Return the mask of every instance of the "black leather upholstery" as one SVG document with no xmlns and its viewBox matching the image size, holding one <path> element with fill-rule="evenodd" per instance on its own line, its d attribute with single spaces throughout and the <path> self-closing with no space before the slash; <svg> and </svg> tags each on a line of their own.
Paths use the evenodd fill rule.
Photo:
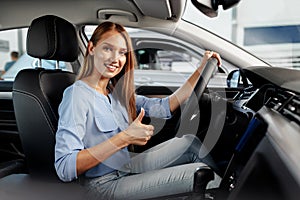
<svg viewBox="0 0 300 200">
<path fill-rule="evenodd" d="M 0 178 L 7 176 L 11 174 L 17 173 L 21 173 L 25 171 L 25 169 L 24 160 L 20 159 L 16 159 L 18 160 L 13 160 L 5 162 L 0 163 Z"/>
<path fill-rule="evenodd" d="M 83 199 L 84 190 L 78 183 L 66 184 L 60 182 L 56 174 L 54 166 L 54 154 L 55 136 L 58 120 L 58 107 L 65 89 L 75 81 L 75 74 L 59 70 L 49 70 L 38 68 L 36 69 L 26 69 L 19 72 L 15 80 L 13 88 L 13 102 L 17 124 L 22 144 L 24 151 L 29 174 L 13 174 L 0 179 L 0 192 L 1 200 L 22 199 Z M 46 16 L 34 20 L 30 28 L 27 45 L 29 45 L 30 55 L 38 58 L 49 59 L 56 59 L 60 61 L 73 61 L 77 59 L 77 55 L 78 49 L 76 33 L 72 24 L 60 18 L 53 16 Z M 9 169 L 17 165 L 9 165 Z M 53 34 L 56 35 L 53 40 Z"/>
<path fill-rule="evenodd" d="M 71 62 L 77 59 L 78 53 L 78 41 L 76 37 L 76 33 L 75 29 L 73 25 L 67 21 L 59 17 L 51 15 L 46 15 L 33 20 L 29 28 L 27 38 L 27 52 L 30 56 L 39 58 L 44 59 L 64 61 Z"/>
<path fill-rule="evenodd" d="M 205 193 L 207 184 L 212 180 L 214 180 L 214 172 L 207 166 L 201 166 L 195 171 L 194 175 L 194 179 L 193 192 L 183 193 L 165 196 L 154 198 L 148 199 L 151 200 L 167 200 L 165 199 L 172 200 L 184 199 L 189 200 L 205 200 Z"/>
<path fill-rule="evenodd" d="M 55 134 L 57 129 L 58 115 L 58 106 L 61 101 L 64 89 L 75 81 L 75 75 L 71 73 L 58 70 L 32 69 L 27 69 L 20 72 L 16 77 L 13 92 L 13 99 L 17 124 L 30 174 L 36 174 L 34 173 L 43 174 L 43 173 L 55 175 L 54 167 L 54 156 Z"/>
<path fill-rule="evenodd" d="M 207 184 L 212 180 L 214 180 L 214 172 L 210 169 L 212 168 L 206 167 L 204 166 L 197 170 L 194 175 L 194 184 L 193 189 L 196 194 L 198 194 L 199 199 L 205 199 L 205 192 Z"/>
<path fill-rule="evenodd" d="M 65 88 L 74 82 L 75 78 L 75 74 L 69 72 L 65 72 L 60 70 L 48 70 L 41 68 L 35 69 L 26 69 L 17 75 L 14 85 L 13 90 L 14 94 L 16 93 L 20 93 L 23 95 L 31 95 L 38 100 L 41 105 L 42 105 L 45 112 L 46 113 L 53 131 L 56 131 L 57 124 L 58 118 L 58 111 L 57 109 L 62 99 L 63 92 Z M 18 100 L 15 97 L 14 100 Z"/>
<path fill-rule="evenodd" d="M 75 74 L 60 70 L 48 70 L 41 68 L 35 69 L 26 69 L 19 72 L 15 80 L 13 88 L 13 99 L 15 114 L 20 136 L 25 155 L 29 173 L 35 175 L 43 175 L 56 177 L 56 173 L 54 167 L 54 156 L 55 134 L 57 129 L 58 117 L 58 107 L 62 99 L 63 91 L 75 81 Z M 28 32 L 27 41 L 27 50 L 29 55 L 43 59 L 54 59 L 60 61 L 73 61 L 77 59 L 78 53 L 78 45 L 76 33 L 74 26 L 64 19 L 51 15 L 47 15 L 33 20 Z"/>
</svg>

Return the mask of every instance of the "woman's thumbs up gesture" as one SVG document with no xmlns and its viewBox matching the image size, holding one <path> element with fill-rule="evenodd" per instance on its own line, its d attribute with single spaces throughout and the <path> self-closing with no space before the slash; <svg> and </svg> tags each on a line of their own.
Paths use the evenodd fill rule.
<svg viewBox="0 0 300 200">
<path fill-rule="evenodd" d="M 126 130 L 122 131 L 125 133 L 127 142 L 130 144 L 139 145 L 145 145 L 149 139 L 150 139 L 153 134 L 154 128 L 152 125 L 148 125 L 142 124 L 142 120 L 145 114 L 145 112 L 143 108 L 142 107 L 141 111 L 137 117 Z"/>
</svg>

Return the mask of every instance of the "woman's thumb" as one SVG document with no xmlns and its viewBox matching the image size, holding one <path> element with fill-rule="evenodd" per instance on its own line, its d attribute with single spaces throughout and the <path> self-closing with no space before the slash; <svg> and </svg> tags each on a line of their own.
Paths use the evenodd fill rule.
<svg viewBox="0 0 300 200">
<path fill-rule="evenodd" d="M 142 120 L 144 116 L 145 112 L 143 108 L 141 108 L 141 110 L 139 114 L 136 119 L 137 120 L 140 122 L 142 122 Z"/>
</svg>

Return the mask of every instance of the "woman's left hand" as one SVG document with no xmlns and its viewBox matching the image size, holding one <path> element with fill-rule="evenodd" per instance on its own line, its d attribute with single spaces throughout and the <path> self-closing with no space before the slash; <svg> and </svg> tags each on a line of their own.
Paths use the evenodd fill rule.
<svg viewBox="0 0 300 200">
<path fill-rule="evenodd" d="M 220 66 L 222 62 L 220 55 L 218 53 L 211 51 L 205 51 L 204 55 L 203 56 L 201 64 L 195 71 L 181 87 L 172 94 L 169 98 L 169 103 L 171 112 L 173 112 L 184 102 L 190 97 L 202 72 L 208 60 L 212 57 L 216 58 L 218 62 L 218 66 Z"/>
<path fill-rule="evenodd" d="M 222 62 L 222 60 L 219 54 L 213 51 L 205 51 L 204 56 L 203 54 L 202 62 L 201 66 L 204 66 L 211 57 L 213 57 L 217 59 L 218 61 L 218 66 L 221 66 Z"/>
</svg>

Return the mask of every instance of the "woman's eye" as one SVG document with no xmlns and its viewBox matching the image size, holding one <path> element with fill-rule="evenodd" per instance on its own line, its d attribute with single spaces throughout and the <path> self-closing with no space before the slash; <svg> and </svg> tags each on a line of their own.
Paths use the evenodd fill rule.
<svg viewBox="0 0 300 200">
<path fill-rule="evenodd" d="M 120 55 L 124 55 L 128 52 L 124 51 L 120 51 L 119 53 Z"/>
<path fill-rule="evenodd" d="M 103 47 L 104 51 L 112 51 L 112 48 L 108 47 L 104 47 L 104 49 Z"/>
</svg>

